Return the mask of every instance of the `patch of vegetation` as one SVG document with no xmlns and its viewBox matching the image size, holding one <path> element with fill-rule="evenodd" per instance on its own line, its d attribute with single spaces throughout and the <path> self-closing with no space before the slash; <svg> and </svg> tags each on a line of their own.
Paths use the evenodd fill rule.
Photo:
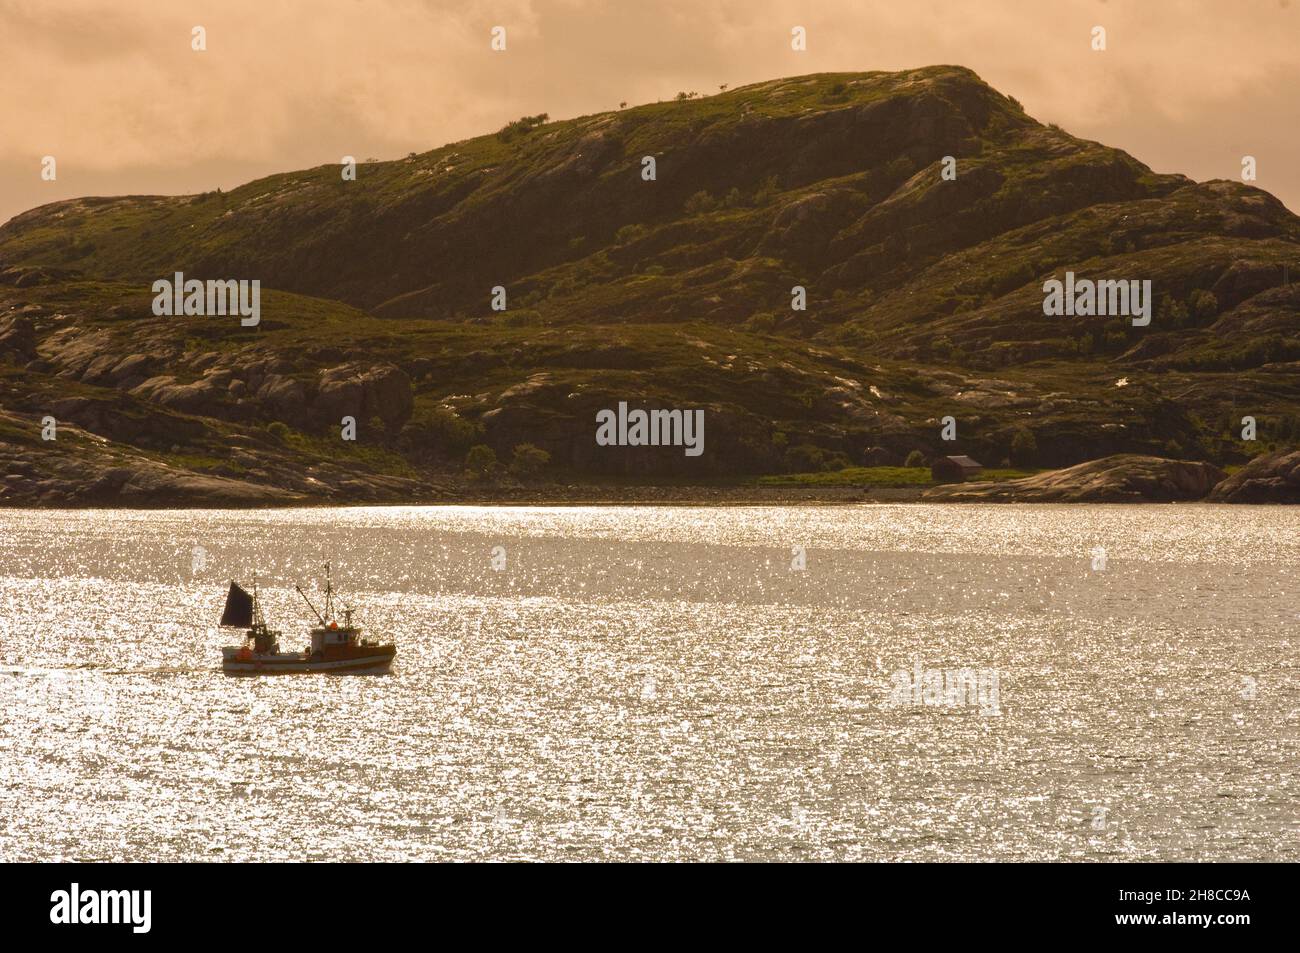
<svg viewBox="0 0 1300 953">
<path fill-rule="evenodd" d="M 525 116 L 509 123 L 497 133 L 497 138 L 503 142 L 510 142 L 518 137 L 529 133 L 549 120 L 549 115 L 544 113 L 531 116 Z"/>
<path fill-rule="evenodd" d="M 512 476 L 525 481 L 537 478 L 549 463 L 551 458 L 550 454 L 532 444 L 525 443 L 514 446 L 512 461 L 509 466 L 509 471 Z"/>
<path fill-rule="evenodd" d="M 927 487 L 933 485 L 929 467 L 848 467 L 836 471 L 774 475 L 761 477 L 756 481 L 761 485 L 772 485 L 838 486 L 842 485 L 884 487 Z M 998 482 L 1031 476 L 1040 471 L 995 468 L 983 471 L 969 482 Z"/>
<path fill-rule="evenodd" d="M 480 482 L 493 479 L 500 473 L 500 465 L 495 451 L 487 445 L 479 444 L 470 448 L 465 461 L 465 477 L 474 482 Z"/>
</svg>

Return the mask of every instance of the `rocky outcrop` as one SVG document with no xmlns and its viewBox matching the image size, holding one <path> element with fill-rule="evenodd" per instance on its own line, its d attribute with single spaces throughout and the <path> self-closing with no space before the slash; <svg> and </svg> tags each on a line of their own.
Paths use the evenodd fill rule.
<svg viewBox="0 0 1300 953">
<path fill-rule="evenodd" d="M 279 488 L 216 476 L 152 469 L 125 470 L 118 468 L 103 475 L 85 492 L 88 496 L 97 492 L 107 495 L 118 505 L 142 507 L 165 506 L 250 506 L 283 505 L 303 500 L 300 495 Z"/>
<path fill-rule="evenodd" d="M 181 413 L 215 417 L 226 416 L 223 405 L 227 404 L 228 392 L 216 382 L 207 378 L 189 383 L 178 383 L 173 376 L 161 375 L 146 379 L 129 390 L 131 396 L 143 399 Z"/>
<path fill-rule="evenodd" d="M 161 405 L 180 412 L 209 416 L 215 416 L 215 405 L 225 393 L 206 381 L 199 381 L 188 384 L 176 384 L 164 386 L 155 391 L 152 399 Z"/>
<path fill-rule="evenodd" d="M 301 427 L 307 420 L 306 396 L 305 389 L 301 381 L 283 374 L 269 374 L 256 392 L 256 399 L 261 403 L 264 413 L 295 427 Z"/>
<path fill-rule="evenodd" d="M 147 355 L 137 353 L 126 356 L 116 363 L 108 375 L 109 383 L 115 386 L 124 386 L 133 380 L 138 380 L 142 382 L 150 376 L 150 372 L 155 362 L 154 358 Z"/>
<path fill-rule="evenodd" d="M 355 363 L 323 370 L 313 408 L 313 417 L 317 423 L 337 425 L 343 416 L 350 416 L 359 421 L 366 421 L 377 416 L 388 425 L 399 425 L 410 417 L 414 404 L 410 376 L 393 364 L 384 364 L 367 368 Z"/>
<path fill-rule="evenodd" d="M 17 288 L 27 288 L 37 285 L 53 283 L 62 278 L 67 277 L 70 272 L 66 269 L 39 267 L 6 267 L 0 266 L 0 284 L 12 285 Z"/>
<path fill-rule="evenodd" d="M 17 315 L 0 323 L 0 355 L 9 355 L 11 360 L 18 362 L 32 361 L 36 354 L 36 338 L 34 325 L 27 315 Z"/>
<path fill-rule="evenodd" d="M 1179 461 L 1149 456 L 1120 454 L 1025 478 L 995 483 L 966 483 L 936 487 L 924 493 L 921 500 L 929 502 L 1164 502 L 1201 500 L 1224 478 L 1223 471 L 1209 463 Z"/>
<path fill-rule="evenodd" d="M 130 395 L 136 397 L 147 400 L 152 400 L 155 393 L 162 388 L 176 384 L 176 379 L 168 375 L 157 375 L 149 378 L 129 390 Z"/>
<path fill-rule="evenodd" d="M 1285 450 L 1257 457 L 1244 467 L 1215 486 L 1209 497 L 1209 502 L 1242 503 L 1300 503 L 1300 450 Z"/>
<path fill-rule="evenodd" d="M 446 495 L 446 486 L 391 474 L 373 473 L 354 465 L 291 463 L 277 454 L 277 447 L 262 447 L 252 436 L 230 436 L 229 465 L 214 466 L 202 473 L 138 454 L 120 452 L 119 446 L 97 439 L 87 448 L 76 425 L 70 424 L 60 431 L 59 441 L 34 453 L 35 435 L 26 444 L 0 439 L 0 506 L 113 506 L 135 508 L 176 507 L 253 507 L 298 505 L 309 502 L 407 503 L 433 500 Z M 0 415 L 0 424 L 12 425 L 18 421 Z"/>
<path fill-rule="evenodd" d="M 361 420 L 364 394 L 364 387 L 352 368 L 330 368 L 322 373 L 317 395 L 313 408 L 314 415 L 318 422 L 337 424 L 345 415 Z"/>
<path fill-rule="evenodd" d="M 390 363 L 372 369 L 362 377 L 364 392 L 363 413 L 379 417 L 387 423 L 400 423 L 410 416 L 413 408 L 413 398 L 410 378 L 405 372 Z"/>
</svg>

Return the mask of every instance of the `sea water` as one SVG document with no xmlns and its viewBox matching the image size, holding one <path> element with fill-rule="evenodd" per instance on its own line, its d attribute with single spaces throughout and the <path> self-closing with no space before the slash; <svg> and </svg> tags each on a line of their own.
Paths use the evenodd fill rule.
<svg viewBox="0 0 1300 953">
<path fill-rule="evenodd" d="M 600 859 L 711 860 L 1294 860 L 1300 857 L 1300 639 L 1300 508 L 1189 506 L 905 506 L 442 507 L 160 512 L 0 511 L 0 860 L 281 860 Z M 328 559 L 339 596 L 367 631 L 399 646 L 390 676 L 235 678 L 220 674 L 220 648 L 240 635 L 216 626 L 229 579 L 254 584 L 285 651 L 300 648 L 313 616 L 292 585 L 315 594 Z"/>
</svg>

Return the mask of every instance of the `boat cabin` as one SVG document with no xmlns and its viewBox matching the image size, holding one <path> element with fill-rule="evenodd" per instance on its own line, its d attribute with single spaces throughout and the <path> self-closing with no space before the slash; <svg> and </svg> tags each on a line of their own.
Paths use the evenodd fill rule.
<svg viewBox="0 0 1300 953">
<path fill-rule="evenodd" d="M 340 626 L 335 621 L 326 626 L 313 628 L 310 633 L 311 637 L 311 653 L 323 652 L 327 646 L 347 646 L 356 644 L 360 630 L 351 626 Z"/>
</svg>

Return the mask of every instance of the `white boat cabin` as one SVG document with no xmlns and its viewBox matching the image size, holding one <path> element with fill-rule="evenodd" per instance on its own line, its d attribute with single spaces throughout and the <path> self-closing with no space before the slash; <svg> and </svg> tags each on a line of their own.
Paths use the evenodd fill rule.
<svg viewBox="0 0 1300 953">
<path fill-rule="evenodd" d="M 334 622 L 330 626 L 311 629 L 311 649 L 313 653 L 321 651 L 327 646 L 345 646 L 354 643 L 359 630 L 348 626 L 339 626 Z"/>
</svg>

